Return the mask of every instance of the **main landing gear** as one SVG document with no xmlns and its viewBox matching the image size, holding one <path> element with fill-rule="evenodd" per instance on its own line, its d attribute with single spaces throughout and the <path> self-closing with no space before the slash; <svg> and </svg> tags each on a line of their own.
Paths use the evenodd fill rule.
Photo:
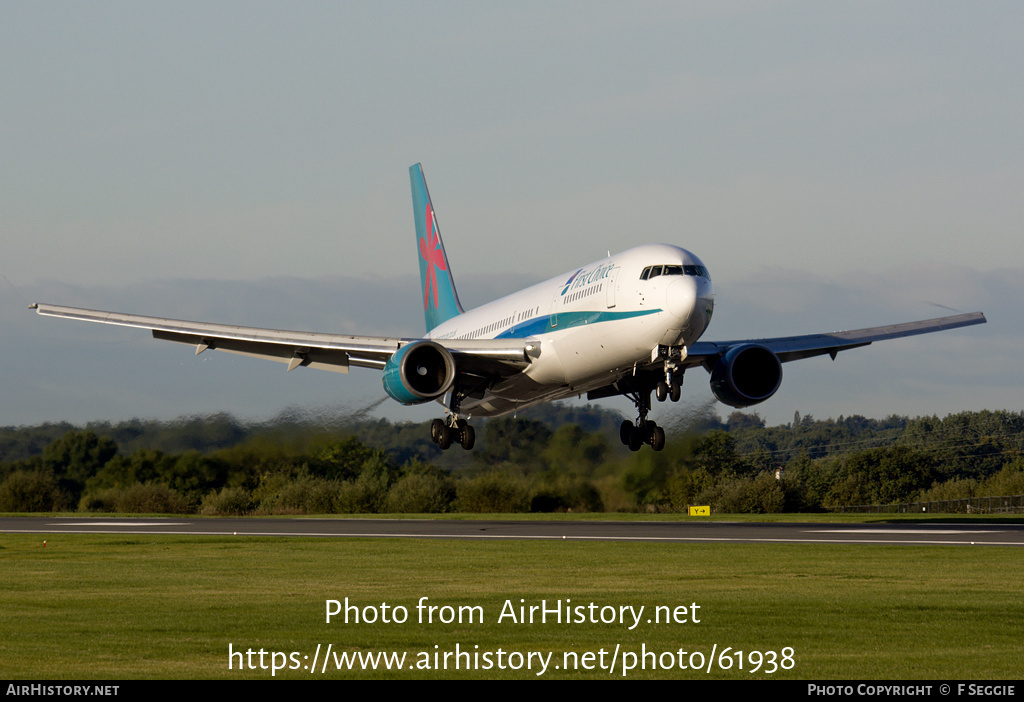
<svg viewBox="0 0 1024 702">
<path fill-rule="evenodd" d="M 472 449 L 475 443 L 475 430 L 466 420 L 459 418 L 454 415 L 449 415 L 447 421 L 436 418 L 431 422 L 431 438 L 442 450 L 446 450 L 454 443 L 458 443 L 466 450 Z"/>
<path fill-rule="evenodd" d="M 660 403 L 668 399 L 675 403 L 680 399 L 683 371 L 680 366 L 682 356 L 680 347 L 660 347 L 658 355 L 664 358 L 663 375 L 656 380 L 649 375 L 637 378 L 638 382 L 633 385 L 634 390 L 621 393 L 634 402 L 638 411 L 638 417 L 635 422 L 623 421 L 620 427 L 620 440 L 633 451 L 638 451 L 643 444 L 648 444 L 656 451 L 661 451 L 665 444 L 665 431 L 652 420 L 648 420 L 647 416 L 651 408 L 651 394 L 654 393 Z"/>
<path fill-rule="evenodd" d="M 661 451 L 665 444 L 665 431 L 653 421 L 647 419 L 647 415 L 650 410 L 650 390 L 626 394 L 638 408 L 639 416 L 635 423 L 624 420 L 620 426 L 620 440 L 633 451 L 638 451 L 643 444 L 648 444 L 656 451 Z"/>
<path fill-rule="evenodd" d="M 443 450 L 447 450 L 453 443 L 458 443 L 466 450 L 472 449 L 475 444 L 475 430 L 466 420 L 459 417 L 460 401 L 469 395 L 463 387 L 456 387 L 451 396 L 447 419 L 434 419 L 431 424 L 431 440 Z"/>
</svg>

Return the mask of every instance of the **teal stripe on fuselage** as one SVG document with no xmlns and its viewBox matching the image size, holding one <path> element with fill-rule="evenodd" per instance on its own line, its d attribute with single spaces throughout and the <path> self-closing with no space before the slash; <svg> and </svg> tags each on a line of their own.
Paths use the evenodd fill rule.
<svg viewBox="0 0 1024 702">
<path fill-rule="evenodd" d="M 525 338 L 560 330 L 586 325 L 644 316 L 660 312 L 660 308 L 630 312 L 582 311 L 561 312 L 557 314 L 558 326 L 552 326 L 550 315 L 534 318 L 519 324 L 515 325 L 495 336 L 494 339 L 519 338 Z"/>
</svg>

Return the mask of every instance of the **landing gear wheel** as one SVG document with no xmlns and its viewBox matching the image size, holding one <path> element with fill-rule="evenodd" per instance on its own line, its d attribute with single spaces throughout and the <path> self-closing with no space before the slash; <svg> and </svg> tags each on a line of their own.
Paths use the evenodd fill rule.
<svg viewBox="0 0 1024 702">
<path fill-rule="evenodd" d="M 471 450 L 475 443 L 475 431 L 473 427 L 467 424 L 461 427 L 460 434 L 460 443 L 464 450 Z"/>
<path fill-rule="evenodd" d="M 449 417 L 451 424 L 441 419 L 433 419 L 430 426 L 431 439 L 443 450 L 447 450 L 453 443 L 458 443 L 466 450 L 472 449 L 475 444 L 475 430 L 465 419 L 456 419 Z"/>
<path fill-rule="evenodd" d="M 638 451 L 644 442 L 643 439 L 643 432 L 637 427 L 631 427 L 629 440 L 627 445 L 631 451 Z"/>
<path fill-rule="evenodd" d="M 679 382 L 673 379 L 669 387 L 669 396 L 672 402 L 678 402 L 680 398 L 681 394 L 681 390 Z"/>
<path fill-rule="evenodd" d="M 451 446 L 452 440 L 452 431 L 447 425 L 442 422 L 438 435 L 437 445 L 443 450 L 447 450 Z"/>
<path fill-rule="evenodd" d="M 649 443 L 654 451 L 660 451 L 664 448 L 665 442 L 665 434 L 663 429 L 656 424 L 650 432 Z"/>
<path fill-rule="evenodd" d="M 669 394 L 669 388 L 664 381 L 659 381 L 655 387 L 655 393 L 658 401 L 663 402 Z"/>
<path fill-rule="evenodd" d="M 620 424 L 620 440 L 623 445 L 629 445 L 630 437 L 634 427 L 633 423 L 625 420 Z"/>
</svg>

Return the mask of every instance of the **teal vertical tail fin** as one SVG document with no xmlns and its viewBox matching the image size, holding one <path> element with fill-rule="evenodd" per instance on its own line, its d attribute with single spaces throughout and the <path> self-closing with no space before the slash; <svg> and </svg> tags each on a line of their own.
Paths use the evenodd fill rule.
<svg viewBox="0 0 1024 702">
<path fill-rule="evenodd" d="M 459 301 L 448 261 L 440 235 L 435 214 L 420 163 L 409 168 L 418 248 L 426 330 L 430 331 L 442 323 L 462 313 L 463 309 Z"/>
</svg>

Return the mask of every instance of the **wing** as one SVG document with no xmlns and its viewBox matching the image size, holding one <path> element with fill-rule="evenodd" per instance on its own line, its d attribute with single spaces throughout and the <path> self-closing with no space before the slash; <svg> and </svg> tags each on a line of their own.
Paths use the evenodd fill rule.
<svg viewBox="0 0 1024 702">
<path fill-rule="evenodd" d="M 42 315 L 152 330 L 153 338 L 193 345 L 196 354 L 212 349 L 287 363 L 289 371 L 302 366 L 347 373 L 350 366 L 383 369 L 393 354 L 403 346 L 418 339 L 344 335 L 245 327 L 144 316 L 37 303 L 30 307 Z M 514 374 L 529 364 L 526 344 L 512 340 L 445 340 L 436 342 L 446 347 L 457 360 L 460 371 L 492 376 L 506 376 Z"/>
<path fill-rule="evenodd" d="M 861 347 L 879 341 L 958 328 L 987 322 L 982 313 L 978 312 L 894 325 L 811 335 L 713 342 L 697 342 L 688 348 L 685 357 L 675 362 L 682 368 L 702 366 L 712 375 L 712 388 L 719 400 L 735 407 L 745 407 L 768 399 L 777 389 L 782 377 L 780 362 L 786 362 L 827 354 L 834 358 L 840 351 Z M 588 399 L 597 399 L 622 394 L 648 392 L 665 377 L 664 359 L 658 356 L 649 363 L 638 366 L 611 384 L 588 392 Z M 715 376 L 721 360 L 734 348 L 738 354 L 743 352 L 743 347 L 758 347 L 769 350 L 777 359 L 773 366 L 760 354 L 754 354 L 763 361 L 758 368 L 747 368 L 737 382 L 731 370 L 738 362 L 735 357 L 724 375 L 730 382 L 744 384 L 744 388 L 737 387 L 717 389 Z M 753 386 L 749 385 L 755 375 L 763 376 L 761 384 Z"/>
<path fill-rule="evenodd" d="M 868 345 L 874 342 L 952 329 L 986 323 L 984 313 L 976 312 L 901 324 L 812 335 L 716 342 L 698 342 L 689 347 L 684 365 L 688 367 L 702 365 L 711 370 L 718 358 L 732 347 L 749 344 L 765 347 L 777 355 L 780 361 L 787 362 L 827 354 L 834 358 L 841 351 Z"/>
</svg>

